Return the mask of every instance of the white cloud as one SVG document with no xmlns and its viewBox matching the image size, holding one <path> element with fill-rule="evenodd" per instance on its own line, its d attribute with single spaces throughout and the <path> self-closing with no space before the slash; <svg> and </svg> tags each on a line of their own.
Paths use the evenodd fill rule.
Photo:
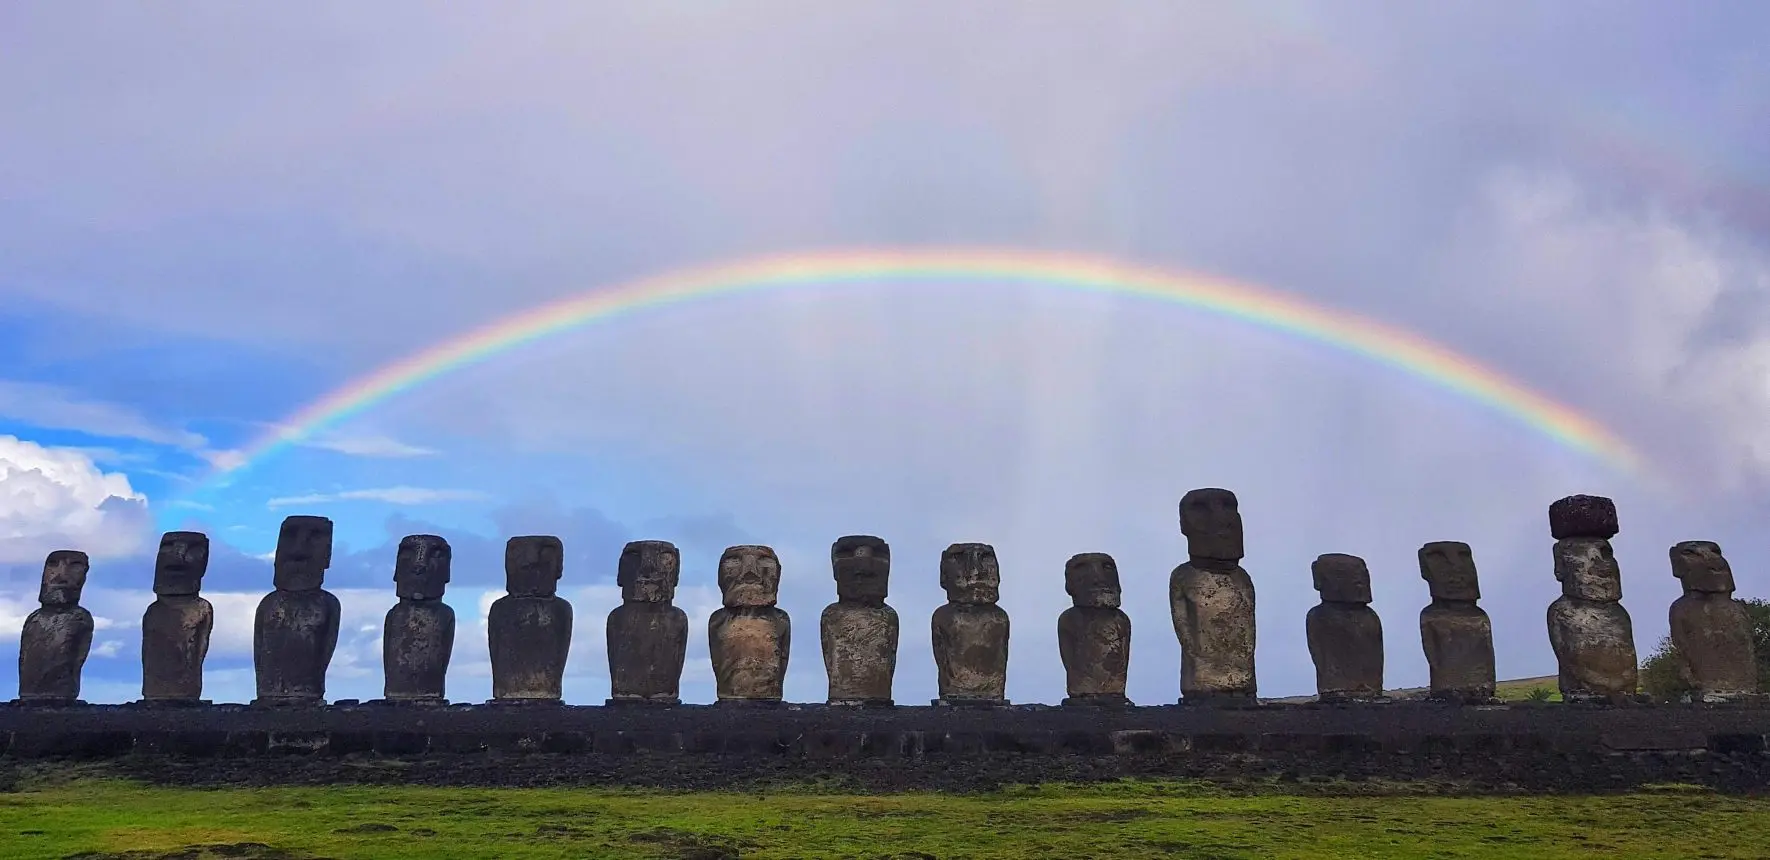
<svg viewBox="0 0 1770 860">
<path fill-rule="evenodd" d="M 458 489 L 443 489 L 397 486 L 393 487 L 353 490 L 331 493 L 272 498 L 265 503 L 271 508 L 332 503 L 346 501 L 368 501 L 399 505 L 412 505 L 483 500 L 489 497 L 482 491 Z"/>
<path fill-rule="evenodd" d="M 0 562 L 40 561 L 51 550 L 63 548 L 80 549 L 95 558 L 130 554 L 144 546 L 152 526 L 144 496 L 134 490 L 124 474 L 102 472 L 85 453 L 70 449 L 46 447 L 11 436 L 0 435 Z"/>
<path fill-rule="evenodd" d="M 386 435 L 357 435 L 323 434 L 296 443 L 303 447 L 325 450 L 356 457 L 397 458 L 427 457 L 439 454 L 436 450 L 410 444 Z"/>
<path fill-rule="evenodd" d="M 37 382 L 0 380 L 0 417 L 45 429 L 71 430 L 99 437 L 133 439 L 194 450 L 207 446 L 207 440 L 201 435 L 180 429 L 163 427 L 128 407 L 84 398 L 60 386 Z M 104 448 L 99 457 L 115 462 L 122 455 Z"/>
</svg>

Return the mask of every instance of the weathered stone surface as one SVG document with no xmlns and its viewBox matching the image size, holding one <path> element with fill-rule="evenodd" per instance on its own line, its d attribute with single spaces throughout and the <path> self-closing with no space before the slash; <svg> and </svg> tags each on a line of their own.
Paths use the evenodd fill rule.
<svg viewBox="0 0 1770 860">
<path fill-rule="evenodd" d="M 1630 615 L 1619 602 L 1621 597 L 1620 571 L 1608 539 L 1591 537 L 1558 539 L 1554 547 L 1555 576 L 1563 585 L 1563 594 L 1548 609 L 1549 638 L 1559 665 L 1559 685 L 1565 701 L 1618 700 L 1636 695 L 1638 687 L 1638 668 Z"/>
<path fill-rule="evenodd" d="M 606 636 L 611 685 L 611 703 L 679 704 L 679 687 L 685 659 L 688 630 L 688 615 L 672 603 L 680 573 L 680 555 L 677 547 L 667 541 L 634 541 L 625 545 L 617 567 L 617 581 L 624 601 L 607 615 Z"/>
<path fill-rule="evenodd" d="M 571 603 L 557 596 L 557 586 L 563 572 L 563 545 L 559 538 L 551 536 L 521 536 L 506 541 L 506 595 L 495 601 L 488 612 L 488 640 L 493 679 L 493 701 L 515 703 L 556 703 L 562 701 L 562 683 L 571 641 L 573 614 Z"/>
<path fill-rule="evenodd" d="M 1242 522 L 1236 497 L 1226 489 L 1210 488 L 1188 491 L 1179 506 L 1181 528 L 1188 541 L 1189 561 L 1176 568 L 1170 576 L 1170 606 L 1175 630 L 1181 646 L 1181 684 L 1183 701 L 1250 700 L 1256 696 L 1255 647 L 1255 591 L 1251 578 L 1238 562 L 1243 555 Z"/>
<path fill-rule="evenodd" d="M 1323 702 L 1371 700 L 1381 698 L 1383 691 L 1383 640 L 1380 618 L 1369 605 L 1372 599 L 1368 568 L 1363 559 L 1350 555 L 1334 553 L 1319 556 L 1312 565 L 1313 586 L 1321 595 L 1321 603 L 1311 608 L 1306 617 L 1307 644 L 1316 669 L 1318 696 Z"/>
<path fill-rule="evenodd" d="M 780 702 L 790 651 L 790 620 L 787 613 L 776 606 L 781 569 L 777 554 L 767 546 L 743 545 L 726 548 L 719 562 L 718 583 L 723 595 L 723 607 L 712 614 L 709 621 L 709 645 L 719 702 Z"/>
<path fill-rule="evenodd" d="M 1060 656 L 1066 672 L 1066 705 L 1099 705 L 1122 706 L 1131 704 L 1125 694 L 1131 645 L 1131 621 L 1121 608 L 1121 587 L 1116 562 L 1106 553 L 1081 553 L 1070 558 L 1065 567 L 1065 587 L 1074 604 L 1059 615 L 1058 640 Z"/>
<path fill-rule="evenodd" d="M 19 649 L 19 698 L 22 702 L 46 704 L 72 702 L 78 699 L 81 683 L 81 672 L 90 650 L 94 626 L 91 614 L 78 603 L 90 567 L 86 553 L 70 550 L 57 550 L 48 555 L 42 572 L 39 596 L 40 608 L 29 614 L 22 628 Z"/>
<path fill-rule="evenodd" d="M 1683 595 L 1672 603 L 1669 612 L 1671 638 L 1682 659 L 1682 673 L 1703 701 L 1724 701 L 1758 693 L 1757 667 L 1752 624 L 1743 604 L 1732 597 L 1736 586 L 1731 569 L 1718 544 L 1706 541 L 1686 541 L 1670 548 L 1671 571 L 1682 583 Z"/>
<path fill-rule="evenodd" d="M 1421 576 L 1428 582 L 1432 601 L 1419 613 L 1422 644 L 1429 666 L 1429 695 L 1436 699 L 1458 702 L 1485 702 L 1494 699 L 1496 682 L 1495 661 L 1491 622 L 1488 614 L 1477 605 L 1480 594 L 1477 569 L 1469 546 L 1463 542 L 1445 541 L 1424 544 L 1418 553 Z"/>
<path fill-rule="evenodd" d="M 1595 538 L 1607 540 L 1614 538 L 1619 531 L 1617 510 L 1612 500 L 1606 497 L 1583 495 L 1572 495 L 1552 503 L 1549 510 L 1552 537 L 1556 540 L 1575 538 Z"/>
<path fill-rule="evenodd" d="M 408 535 L 402 539 L 397 552 L 394 577 L 398 602 L 385 616 L 383 641 L 384 695 L 389 702 L 439 704 L 446 703 L 446 677 L 454 642 L 456 624 L 455 613 L 442 599 L 451 575 L 452 548 L 443 537 L 432 535 Z"/>
<path fill-rule="evenodd" d="M 934 612 L 931 622 L 933 654 L 936 662 L 939 696 L 935 704 L 968 705 L 1007 705 L 1005 690 L 1010 628 L 1008 614 L 998 606 L 1000 579 L 999 562 L 991 545 L 979 543 L 959 543 L 949 546 L 941 558 L 940 581 L 949 601 Z"/>
<path fill-rule="evenodd" d="M 155 601 L 143 612 L 141 658 L 143 670 L 142 699 L 152 703 L 196 703 L 202 700 L 202 671 L 213 627 L 213 607 L 198 594 L 209 556 L 208 537 L 198 532 L 176 531 L 163 534 L 157 557 L 154 578 Z"/>
<path fill-rule="evenodd" d="M 850 535 L 835 540 L 830 553 L 839 599 L 825 608 L 820 618 L 820 638 L 828 682 L 828 703 L 836 705 L 890 705 L 900 632 L 899 618 L 895 610 L 887 604 L 891 554 L 886 541 L 872 536 Z"/>
<path fill-rule="evenodd" d="M 340 607 L 337 598 L 321 587 L 331 559 L 333 524 L 328 518 L 313 516 L 291 516 L 282 521 L 274 563 L 274 590 L 261 601 L 256 612 L 254 634 L 254 660 L 257 682 L 257 705 L 316 705 L 324 702 L 326 672 L 335 649 L 339 629 Z"/>
</svg>

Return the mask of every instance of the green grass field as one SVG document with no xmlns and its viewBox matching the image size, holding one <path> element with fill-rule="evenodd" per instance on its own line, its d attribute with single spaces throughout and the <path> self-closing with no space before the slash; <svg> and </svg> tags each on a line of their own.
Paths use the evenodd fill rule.
<svg viewBox="0 0 1770 860">
<path fill-rule="evenodd" d="M 13 858 L 474 858 L 992 858 L 1573 858 L 1763 858 L 1770 852 L 1770 799 L 1735 798 L 1677 786 L 1619 797 L 1550 797 L 1318 796 L 1276 793 L 1229 793 L 1203 785 L 1153 782 L 1015 788 L 992 794 L 847 795 L 815 792 L 683 794 L 621 790 L 376 788 L 172 789 L 99 778 L 46 778 L 40 774 L 0 797 L 0 857 Z"/>
</svg>

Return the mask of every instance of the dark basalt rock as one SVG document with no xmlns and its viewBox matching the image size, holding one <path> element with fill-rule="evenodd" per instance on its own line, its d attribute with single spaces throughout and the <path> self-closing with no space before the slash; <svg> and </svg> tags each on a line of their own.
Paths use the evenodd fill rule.
<svg viewBox="0 0 1770 860">
<path fill-rule="evenodd" d="M 410 535 L 402 538 L 397 552 L 394 577 L 399 602 L 386 614 L 383 630 L 384 697 L 391 703 L 446 704 L 446 676 L 452 653 L 456 626 L 455 611 L 442 600 L 451 575 L 452 549 L 446 540 L 436 535 Z"/>
<path fill-rule="evenodd" d="M 70 550 L 57 550 L 48 555 L 42 572 L 39 596 L 40 607 L 28 615 L 21 632 L 19 651 L 19 699 L 21 703 L 43 705 L 70 704 L 78 700 L 83 666 L 89 654 L 95 624 L 90 613 L 78 604 L 89 570 L 89 561 L 86 553 Z"/>
<path fill-rule="evenodd" d="M 142 634 L 143 701 L 166 705 L 202 702 L 202 673 L 213 626 L 213 607 L 199 595 L 201 581 L 206 572 L 209 555 L 209 538 L 198 532 L 176 531 L 163 534 L 156 561 L 154 584 L 155 599 L 143 614 Z"/>
<path fill-rule="evenodd" d="M 839 599 L 825 608 L 820 618 L 820 639 L 828 682 L 828 703 L 834 705 L 861 705 L 884 706 L 893 704 L 892 689 L 901 627 L 896 611 L 886 603 L 890 569 L 889 545 L 878 537 L 853 535 L 840 538 L 832 544 L 831 561 Z"/>
<path fill-rule="evenodd" d="M 559 538 L 551 536 L 523 536 L 510 538 L 506 547 L 506 595 L 495 601 L 488 612 L 488 641 L 493 679 L 493 702 L 500 704 L 556 704 L 562 701 L 563 675 L 570 649 L 573 621 L 573 606 L 555 593 L 563 571 L 563 545 Z"/>
<path fill-rule="evenodd" d="M 678 705 L 680 681 L 685 661 L 688 627 L 687 614 L 672 603 L 679 579 L 680 557 L 677 547 L 667 541 L 634 541 L 625 545 L 617 568 L 617 582 L 622 591 L 622 603 L 609 613 L 606 625 L 607 651 L 611 683 L 610 704 Z"/>
<path fill-rule="evenodd" d="M 336 597 L 321 588 L 331 559 L 333 524 L 328 518 L 313 516 L 290 516 L 282 522 L 274 563 L 274 590 L 260 602 L 255 618 L 254 657 L 259 705 L 318 705 L 324 702 L 326 673 L 336 645 L 340 620 L 340 606 Z"/>
<path fill-rule="evenodd" d="M 1306 617 L 1307 642 L 1316 671 L 1319 700 L 1326 702 L 1365 701 L 1379 699 L 1383 694 L 1383 638 L 1380 618 L 1369 605 L 1372 599 L 1369 572 L 1364 560 L 1355 556 L 1335 553 L 1319 556 L 1312 566 L 1313 586 L 1321 595 L 1321 603 L 1310 609 Z"/>
</svg>

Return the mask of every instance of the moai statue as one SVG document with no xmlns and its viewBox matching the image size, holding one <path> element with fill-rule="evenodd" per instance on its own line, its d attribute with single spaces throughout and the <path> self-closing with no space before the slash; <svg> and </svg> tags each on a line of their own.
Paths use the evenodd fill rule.
<svg viewBox="0 0 1770 860">
<path fill-rule="evenodd" d="M 508 539 L 506 549 L 506 595 L 494 601 L 488 613 L 487 628 L 493 680 L 493 702 L 503 704 L 557 704 L 562 702 L 562 681 L 571 642 L 573 611 L 570 603 L 556 595 L 563 568 L 563 544 L 555 536 L 521 536 Z"/>
<path fill-rule="evenodd" d="M 1243 556 L 1242 520 L 1235 495 L 1227 489 L 1207 488 L 1188 491 L 1179 504 L 1180 527 L 1188 542 L 1189 561 L 1177 567 L 1170 576 L 1170 607 L 1175 630 L 1181 646 L 1181 679 L 1182 703 L 1253 701 L 1256 695 L 1255 654 L 1255 591 L 1250 576 L 1238 563 Z"/>
<path fill-rule="evenodd" d="M 1672 603 L 1669 612 L 1671 638 L 1683 662 L 1681 671 L 1702 702 L 1720 702 L 1750 697 L 1758 691 L 1757 666 L 1751 620 L 1741 602 L 1733 598 L 1735 583 L 1731 569 L 1718 544 L 1706 541 L 1686 541 L 1671 547 L 1670 557 L 1673 573 L 1682 583 L 1683 595 Z"/>
<path fill-rule="evenodd" d="M 1638 686 L 1638 666 L 1630 616 L 1620 603 L 1622 594 L 1619 569 L 1609 539 L 1619 531 L 1615 504 L 1608 498 L 1576 495 L 1556 501 L 1550 508 L 1555 577 L 1562 583 L 1563 595 L 1550 605 L 1547 616 L 1550 642 L 1559 664 L 1559 686 L 1565 702 L 1619 701 L 1635 697 Z"/>
<path fill-rule="evenodd" d="M 680 556 L 677 546 L 665 541 L 634 541 L 625 545 L 618 564 L 617 579 L 623 602 L 608 614 L 606 626 L 607 653 L 611 683 L 610 704 L 679 705 L 679 691 L 688 635 L 688 616 L 671 602 L 679 580 Z"/>
<path fill-rule="evenodd" d="M 397 551 L 394 576 L 398 601 L 385 615 L 383 640 L 384 696 L 387 703 L 446 705 L 446 676 L 454 643 L 456 622 L 454 610 L 441 599 L 450 580 L 452 551 L 446 539 L 433 535 L 410 535 L 402 538 Z"/>
<path fill-rule="evenodd" d="M 1380 618 L 1370 606 L 1372 599 L 1369 571 L 1364 559 L 1351 555 L 1332 553 L 1319 556 L 1312 565 L 1313 586 L 1321 594 L 1321 602 L 1307 612 L 1306 625 L 1308 648 L 1316 669 L 1318 699 L 1324 702 L 1373 701 L 1383 697 L 1383 638 Z"/>
<path fill-rule="evenodd" d="M 1494 701 L 1496 680 L 1494 650 L 1490 617 L 1477 604 L 1480 595 L 1477 571 L 1469 544 L 1453 541 L 1425 543 L 1418 552 L 1420 573 L 1429 586 L 1431 601 L 1420 613 L 1420 629 L 1423 648 L 1429 665 L 1429 698 L 1468 705 Z"/>
<path fill-rule="evenodd" d="M 82 669 L 89 653 L 95 624 L 90 613 L 78 603 L 90 567 L 86 553 L 70 550 L 59 550 L 49 553 L 43 568 L 39 596 L 40 607 L 27 617 L 21 633 L 19 655 L 19 699 L 21 703 L 51 705 L 76 703 L 79 697 Z"/>
<path fill-rule="evenodd" d="M 728 547 L 721 556 L 717 577 L 724 605 L 710 616 L 708 632 L 718 703 L 780 703 L 790 650 L 790 618 L 777 604 L 781 565 L 772 547 L 748 545 Z"/>
<path fill-rule="evenodd" d="M 1000 578 L 999 564 L 993 546 L 981 543 L 960 543 L 949 546 L 942 555 L 939 580 L 949 599 L 932 615 L 932 640 L 940 698 L 933 701 L 937 705 L 991 706 L 1008 704 L 1005 693 L 1010 628 L 1009 615 L 998 605 Z"/>
<path fill-rule="evenodd" d="M 155 567 L 153 588 L 156 596 L 143 615 L 141 657 L 143 672 L 142 701 L 158 705 L 189 705 L 202 703 L 202 671 L 213 629 L 213 607 L 199 593 L 209 556 L 209 540 L 202 532 L 176 531 L 162 535 Z"/>
<path fill-rule="evenodd" d="M 828 704 L 851 706 L 888 706 L 893 703 L 892 688 L 900 633 L 899 617 L 893 608 L 886 604 L 890 566 L 890 546 L 879 537 L 854 535 L 840 538 L 832 544 L 831 561 L 839 599 L 825 608 L 820 619 L 821 646 L 828 679 Z"/>
<path fill-rule="evenodd" d="M 324 576 L 331 562 L 333 521 L 319 516 L 289 516 L 281 524 L 274 562 L 274 589 L 260 602 L 255 616 L 254 649 L 258 705 L 323 705 L 326 675 L 338 639 L 341 609 L 337 598 L 322 588 Z"/>
<path fill-rule="evenodd" d="M 1069 558 L 1065 570 L 1065 587 L 1074 604 L 1059 615 L 1057 628 L 1060 657 L 1066 672 L 1067 705 L 1129 706 L 1130 702 L 1125 694 L 1131 645 L 1131 620 L 1121 609 L 1121 586 L 1115 561 L 1106 553 L 1082 553 Z"/>
</svg>

